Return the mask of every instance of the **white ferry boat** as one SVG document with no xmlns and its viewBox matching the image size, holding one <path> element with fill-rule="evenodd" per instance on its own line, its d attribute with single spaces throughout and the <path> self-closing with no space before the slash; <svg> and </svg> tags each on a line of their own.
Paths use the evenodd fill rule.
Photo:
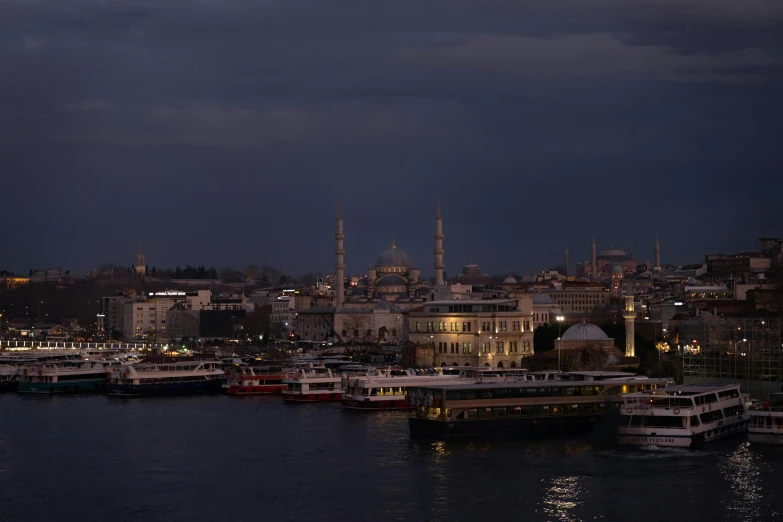
<svg viewBox="0 0 783 522">
<path fill-rule="evenodd" d="M 653 391 L 624 395 L 621 421 L 617 437 L 618 443 L 622 445 L 641 446 L 694 447 L 714 440 L 745 433 L 749 417 L 745 407 L 746 398 L 740 392 L 739 385 L 707 384 L 702 385 L 690 384 L 671 386 Z"/>
<path fill-rule="evenodd" d="M 312 367 L 308 368 L 299 368 L 286 374 L 283 382 L 287 387 L 282 393 L 283 399 L 288 402 L 314 402 L 337 401 L 341 400 L 343 389 L 340 376 L 333 373 L 330 369 L 323 367 Z"/>
<path fill-rule="evenodd" d="M 219 393 L 226 378 L 225 372 L 220 368 L 221 363 L 217 361 L 176 360 L 169 362 L 143 362 L 133 365 L 127 365 L 114 369 L 107 387 L 110 396 L 121 397 L 131 397 Z"/>
<path fill-rule="evenodd" d="M 112 363 L 104 361 L 89 361 L 65 360 L 55 363 L 41 363 L 23 366 L 19 371 L 18 393 L 50 394 L 59 393 L 103 392 L 107 383 Z"/>
<path fill-rule="evenodd" d="M 783 393 L 774 393 L 768 395 L 765 404 L 754 405 L 749 410 L 750 417 L 747 434 L 749 441 L 758 443 L 783 444 Z"/>
</svg>

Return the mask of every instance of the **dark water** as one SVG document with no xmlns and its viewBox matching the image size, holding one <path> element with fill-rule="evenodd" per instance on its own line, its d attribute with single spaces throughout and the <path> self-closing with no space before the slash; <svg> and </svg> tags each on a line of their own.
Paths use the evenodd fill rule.
<svg viewBox="0 0 783 522">
<path fill-rule="evenodd" d="M 409 439 L 406 414 L 344 412 L 338 405 L 287 405 L 277 397 L 203 397 L 114 401 L 103 396 L 43 397 L 0 396 L 0 521 L 165 521 L 402 520 L 515 520 L 652 520 L 773 520 L 783 517 L 783 448 L 751 446 L 743 439 L 720 442 L 704 451 L 639 449 L 619 449 L 610 441 L 570 439 L 532 442 L 420 443 Z"/>
</svg>

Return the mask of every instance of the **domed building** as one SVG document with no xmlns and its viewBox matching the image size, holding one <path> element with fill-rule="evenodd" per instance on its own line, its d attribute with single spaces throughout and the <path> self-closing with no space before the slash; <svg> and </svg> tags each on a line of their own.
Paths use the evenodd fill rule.
<svg viewBox="0 0 783 522">
<path fill-rule="evenodd" d="M 596 247 L 595 240 L 593 240 L 591 251 L 591 261 L 577 263 L 577 276 L 604 279 L 608 279 L 611 275 L 614 267 L 619 267 L 623 273 L 635 272 L 640 264 L 634 257 L 632 248 L 630 254 L 623 250 L 617 248 L 613 245 L 608 249 L 596 253 Z"/>
<path fill-rule="evenodd" d="M 420 289 L 429 287 L 429 284 L 420 282 L 420 272 L 412 258 L 392 241 L 391 247 L 379 255 L 374 266 L 368 269 L 365 283 L 356 286 L 364 287 L 364 296 L 368 301 L 372 299 L 390 301 L 418 299 Z"/>
</svg>

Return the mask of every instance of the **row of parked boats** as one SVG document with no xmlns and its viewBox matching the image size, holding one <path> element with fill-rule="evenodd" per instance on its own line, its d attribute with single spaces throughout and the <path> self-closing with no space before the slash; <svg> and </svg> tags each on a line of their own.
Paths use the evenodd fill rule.
<svg viewBox="0 0 783 522">
<path fill-rule="evenodd" d="M 246 361 L 163 357 L 141 358 L 131 355 L 109 359 L 76 354 L 35 359 L 0 357 L 0 391 L 38 394 L 104 392 L 113 397 L 136 397 L 226 392 L 230 395 L 280 394 L 285 402 L 341 402 L 345 409 L 370 411 L 414 410 L 409 422 L 412 435 L 439 438 L 543 435 L 591 429 L 598 424 L 614 423 L 618 442 L 623 445 L 693 447 L 734 435 L 746 434 L 751 442 L 783 444 L 783 393 L 770 394 L 765 403 L 755 403 L 735 385 L 674 385 L 665 379 L 649 378 L 623 372 L 529 372 L 523 369 L 463 368 L 404 369 L 396 367 L 376 368 L 353 364 L 343 359 L 323 360 L 300 360 L 288 365 L 250 364 Z"/>
</svg>

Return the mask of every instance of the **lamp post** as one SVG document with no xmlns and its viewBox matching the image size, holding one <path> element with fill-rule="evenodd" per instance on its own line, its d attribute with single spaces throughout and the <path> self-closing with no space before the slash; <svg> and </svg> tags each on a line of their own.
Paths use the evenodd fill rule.
<svg viewBox="0 0 783 522">
<path fill-rule="evenodd" d="M 564 316 L 560 315 L 555 318 L 558 323 L 558 371 L 562 370 L 561 369 L 561 333 L 562 323 L 564 320 Z"/>
</svg>

